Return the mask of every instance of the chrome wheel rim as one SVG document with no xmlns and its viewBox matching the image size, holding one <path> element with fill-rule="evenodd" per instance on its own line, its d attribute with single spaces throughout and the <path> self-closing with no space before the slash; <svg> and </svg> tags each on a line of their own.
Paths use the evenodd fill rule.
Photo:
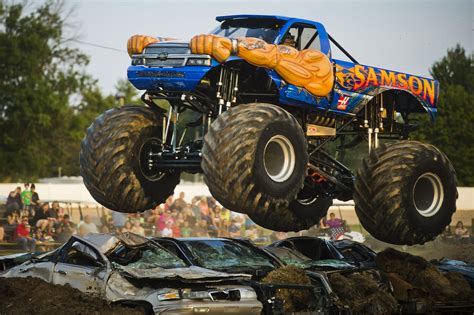
<svg viewBox="0 0 474 315">
<path fill-rule="evenodd" d="M 444 191 L 442 183 L 440 178 L 435 173 L 427 172 L 418 177 L 413 188 L 413 203 L 415 207 L 419 214 L 425 217 L 431 217 L 438 213 L 441 208 L 442 204 L 444 200 Z"/>
<path fill-rule="evenodd" d="M 275 182 L 284 182 L 292 175 L 295 167 L 296 161 L 294 148 L 289 139 L 281 135 L 276 135 L 269 139 L 265 146 L 263 157 L 265 170 L 268 176 Z"/>
</svg>

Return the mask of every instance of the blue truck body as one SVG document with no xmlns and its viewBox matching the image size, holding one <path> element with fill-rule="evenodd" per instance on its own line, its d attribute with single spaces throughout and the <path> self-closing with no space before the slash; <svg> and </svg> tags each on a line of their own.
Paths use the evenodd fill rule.
<svg viewBox="0 0 474 315">
<path fill-rule="evenodd" d="M 332 112 L 338 115 L 355 115 L 375 96 L 388 90 L 398 90 L 408 93 L 417 100 L 419 105 L 417 111 L 426 111 L 433 120 L 436 116 L 439 87 L 438 82 L 432 79 L 360 64 L 354 62 L 332 59 L 331 43 L 330 38 L 323 25 L 317 22 L 283 16 L 265 15 L 232 15 L 216 17 L 216 21 L 223 22 L 232 20 L 255 19 L 263 19 L 279 21 L 282 25 L 277 36 L 274 37 L 273 44 L 280 44 L 285 35 L 294 24 L 306 25 L 316 28 L 319 39 L 319 50 L 329 57 L 334 66 L 335 84 L 332 92 L 326 97 L 316 97 L 303 88 L 284 82 L 276 71 L 266 68 L 268 75 L 273 81 L 278 90 L 280 103 L 289 106 L 299 106 Z M 131 65 L 128 69 L 128 79 L 138 89 L 150 91 L 193 91 L 210 70 L 221 65 L 216 60 L 211 59 L 210 64 L 203 66 L 197 65 L 163 66 Z M 154 45 L 172 45 L 178 42 L 166 42 Z M 233 56 L 225 62 L 230 62 L 240 58 Z"/>
</svg>

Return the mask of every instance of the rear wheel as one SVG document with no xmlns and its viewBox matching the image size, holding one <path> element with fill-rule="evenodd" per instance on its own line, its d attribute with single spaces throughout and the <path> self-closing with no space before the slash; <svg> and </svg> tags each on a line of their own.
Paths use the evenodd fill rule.
<svg viewBox="0 0 474 315">
<path fill-rule="evenodd" d="M 380 240 L 394 244 L 422 244 L 435 238 L 451 222 L 451 218 L 456 209 L 457 192 L 455 171 L 447 157 L 434 146 L 414 141 L 403 141 L 390 145 L 384 145 L 373 151 L 369 157 L 363 161 L 363 165 L 359 171 L 356 182 L 354 198 L 357 214 L 361 223 L 367 231 Z"/>
<path fill-rule="evenodd" d="M 109 209 L 122 212 L 137 212 L 150 209 L 163 202 L 169 196 L 173 194 L 175 186 L 179 183 L 181 173 L 172 171 L 159 173 L 148 168 L 148 155 L 153 147 L 161 147 L 162 129 L 159 125 L 160 119 L 159 115 L 149 108 L 144 106 L 126 106 L 110 109 L 98 117 L 87 130 L 86 135 L 82 142 L 80 158 L 81 174 L 85 184 L 94 199 Z"/>
<path fill-rule="evenodd" d="M 314 225 L 313 221 L 299 218 L 288 208 L 289 204 L 303 187 L 303 182 L 306 175 L 306 166 L 308 162 L 307 145 L 302 129 L 294 117 L 286 111 L 276 105 L 255 103 L 238 106 L 230 109 L 219 116 L 211 126 L 205 137 L 202 151 L 203 157 L 201 165 L 204 172 L 204 179 L 214 197 L 224 206 L 231 210 L 248 214 L 257 224 L 271 229 L 285 231 L 305 229 Z"/>
</svg>

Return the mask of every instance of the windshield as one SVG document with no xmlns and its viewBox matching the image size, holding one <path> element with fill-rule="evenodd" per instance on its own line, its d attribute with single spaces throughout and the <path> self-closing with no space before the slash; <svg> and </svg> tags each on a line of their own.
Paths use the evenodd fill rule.
<svg viewBox="0 0 474 315">
<path fill-rule="evenodd" d="M 112 265 L 116 268 L 120 268 L 122 266 L 126 266 L 132 268 L 142 269 L 165 268 L 165 269 L 187 267 L 186 263 L 178 257 L 165 249 L 149 244 L 137 248 L 133 248 L 122 245 L 109 256 L 109 260 L 112 261 Z"/>
<path fill-rule="evenodd" d="M 229 38 L 248 37 L 252 37 L 261 39 L 268 43 L 274 43 L 275 40 L 284 24 L 284 21 L 273 19 L 237 19 L 233 20 L 226 20 L 211 33 L 213 34 Z"/>
<path fill-rule="evenodd" d="M 275 268 L 273 260 L 258 250 L 249 245 L 249 246 L 238 242 L 234 242 L 226 240 L 190 240 L 184 242 L 188 248 L 197 259 L 202 267 L 215 270 L 221 270 L 233 268 L 245 268 L 264 267 Z"/>
<path fill-rule="evenodd" d="M 350 269 L 354 268 L 354 266 L 344 261 L 335 259 L 331 259 L 313 260 L 302 254 L 296 251 L 287 248 L 269 247 L 265 249 L 273 254 L 283 261 L 287 265 L 293 265 L 305 269 Z"/>
</svg>

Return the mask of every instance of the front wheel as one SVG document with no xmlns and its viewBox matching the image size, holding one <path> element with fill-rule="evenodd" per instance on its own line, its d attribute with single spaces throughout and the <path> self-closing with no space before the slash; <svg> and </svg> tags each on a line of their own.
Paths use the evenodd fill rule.
<svg viewBox="0 0 474 315">
<path fill-rule="evenodd" d="M 390 145 L 382 145 L 371 153 L 369 157 L 364 160 L 356 178 L 354 198 L 356 211 L 361 223 L 367 231 L 379 240 L 390 243 L 404 245 L 422 244 L 433 239 L 442 232 L 447 225 L 451 222 L 451 218 L 456 209 L 457 192 L 455 170 L 446 156 L 434 146 L 415 141 L 401 141 Z"/>
<path fill-rule="evenodd" d="M 258 224 L 271 229 L 283 231 L 293 231 L 308 228 L 308 224 L 296 217 L 287 207 L 302 188 L 306 172 L 306 166 L 308 162 L 307 145 L 302 128 L 291 114 L 277 106 L 269 104 L 254 103 L 241 105 L 231 108 L 222 114 L 214 121 L 204 139 L 202 152 L 203 156 L 201 164 L 204 174 L 204 179 L 214 197 L 225 207 L 231 210 L 248 214 Z"/>
<path fill-rule="evenodd" d="M 162 129 L 160 125 L 161 117 L 150 108 L 143 106 L 126 106 L 110 109 L 98 117 L 87 130 L 86 135 L 82 142 L 80 157 L 80 168 L 84 183 L 94 199 L 109 209 L 121 212 L 138 212 L 150 209 L 163 202 L 169 196 L 173 194 L 175 186 L 179 183 L 181 173 L 172 171 L 158 173 L 150 170 L 148 166 L 148 155 L 152 148 L 161 146 Z"/>
</svg>

